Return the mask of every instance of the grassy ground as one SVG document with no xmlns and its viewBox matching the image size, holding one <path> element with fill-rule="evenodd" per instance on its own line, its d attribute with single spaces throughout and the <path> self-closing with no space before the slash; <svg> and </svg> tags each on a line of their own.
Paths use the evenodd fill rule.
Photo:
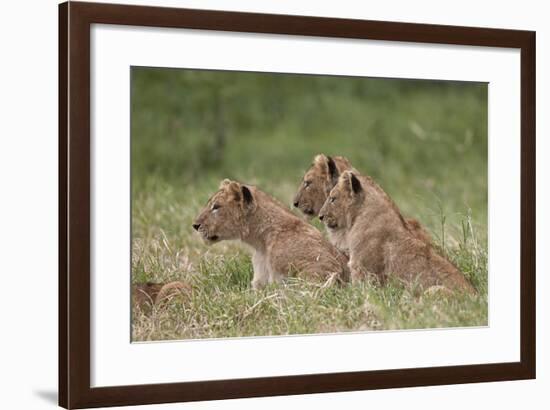
<svg viewBox="0 0 550 410">
<path fill-rule="evenodd" d="M 368 330 L 487 325 L 487 90 L 485 85 L 407 81 L 203 72 L 176 70 L 132 69 L 132 283 L 184 280 L 192 285 L 193 291 L 147 313 L 133 309 L 133 340 L 154 340 L 292 334 Z M 370 284 L 323 287 L 294 279 L 259 291 L 251 291 L 252 268 L 248 251 L 238 244 L 226 241 L 207 248 L 191 229 L 192 220 L 224 177 L 256 184 L 289 205 L 303 173 L 317 152 L 349 157 L 358 169 L 373 176 L 399 205 L 405 215 L 419 219 L 433 235 L 435 244 L 469 277 L 480 293 L 475 296 L 418 293 L 413 287 L 395 283 L 382 287 Z"/>
</svg>

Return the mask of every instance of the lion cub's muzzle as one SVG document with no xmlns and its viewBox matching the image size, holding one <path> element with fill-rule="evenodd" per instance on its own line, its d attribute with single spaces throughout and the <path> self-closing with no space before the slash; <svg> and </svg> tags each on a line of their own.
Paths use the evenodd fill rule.
<svg viewBox="0 0 550 410">
<path fill-rule="evenodd" d="M 308 203 L 309 201 L 303 199 L 302 196 L 301 192 L 298 192 L 294 198 L 293 201 L 293 206 L 298 209 L 304 214 L 309 217 L 311 217 L 315 216 L 315 210 L 314 210 L 312 205 Z"/>
<path fill-rule="evenodd" d="M 220 239 L 218 235 L 210 235 L 204 224 L 198 223 L 196 222 L 192 224 L 193 229 L 195 229 L 201 236 L 205 241 L 210 243 L 218 241 Z"/>
<path fill-rule="evenodd" d="M 336 220 L 329 215 L 323 213 L 319 213 L 319 218 L 325 225 L 327 227 L 330 229 L 336 229 L 338 226 Z"/>
<path fill-rule="evenodd" d="M 295 208 L 299 209 L 302 213 L 309 217 L 314 217 L 315 215 L 315 210 L 310 206 L 306 204 L 300 203 L 299 201 L 295 201 L 293 204 Z"/>
</svg>

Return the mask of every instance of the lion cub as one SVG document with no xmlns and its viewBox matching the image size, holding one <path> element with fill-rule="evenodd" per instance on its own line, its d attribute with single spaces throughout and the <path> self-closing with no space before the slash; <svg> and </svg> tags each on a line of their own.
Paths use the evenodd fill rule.
<svg viewBox="0 0 550 410">
<path fill-rule="evenodd" d="M 306 172 L 295 196 L 293 202 L 294 207 L 298 208 L 301 212 L 310 217 L 318 216 L 321 208 L 325 202 L 331 190 L 336 184 L 340 175 L 345 171 L 349 171 L 359 174 L 352 166 L 347 158 L 340 156 L 331 157 L 323 154 L 315 155 L 313 163 Z M 416 219 L 405 219 L 405 226 L 416 238 L 431 244 L 431 238 L 429 234 Z M 398 213 L 397 207 L 393 201 L 387 194 L 372 178 L 365 176 L 364 183 L 380 193 L 380 196 L 387 202 L 389 206 L 394 207 Z M 341 246 L 341 242 L 337 236 L 330 235 L 329 238 L 334 245 Z"/>
<path fill-rule="evenodd" d="M 389 205 L 381 192 L 373 188 L 368 179 L 357 175 L 350 171 L 344 171 L 320 211 L 319 217 L 331 232 L 338 233 L 350 251 L 350 259 L 349 264 L 352 280 L 359 280 L 371 274 L 383 281 L 389 276 L 393 276 L 409 283 L 416 283 L 425 288 L 433 286 L 442 286 L 448 289 L 475 292 L 472 286 L 461 272 L 452 264 L 436 252 L 430 244 L 420 240 L 408 230 L 404 221 L 397 209 Z"/>
<path fill-rule="evenodd" d="M 342 281 L 349 281 L 349 273 L 344 256 L 324 238 L 318 230 L 296 216 L 277 201 L 255 187 L 224 179 L 217 191 L 209 200 L 193 224 L 193 228 L 199 232 L 204 240 L 209 244 L 224 240 L 239 239 L 252 247 L 254 251 L 252 258 L 254 273 L 252 288 L 257 289 L 269 283 L 277 282 L 293 273 L 326 280 L 332 278 Z"/>
</svg>

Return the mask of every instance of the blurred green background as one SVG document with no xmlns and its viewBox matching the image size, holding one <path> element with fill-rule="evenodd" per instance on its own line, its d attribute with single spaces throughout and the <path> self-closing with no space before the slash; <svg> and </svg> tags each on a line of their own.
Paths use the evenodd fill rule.
<svg viewBox="0 0 550 410">
<path fill-rule="evenodd" d="M 418 218 L 437 232 L 443 214 L 450 227 L 458 215 L 471 211 L 474 222 L 485 233 L 487 218 L 487 84 L 481 83 L 235 72 L 133 67 L 132 72 L 132 170 L 133 191 L 136 196 L 161 183 L 176 187 L 207 186 L 208 194 L 214 192 L 218 181 L 226 177 L 257 185 L 289 205 L 302 176 L 316 153 L 347 156 L 358 170 L 372 176 L 394 199 L 405 214 Z"/>
</svg>

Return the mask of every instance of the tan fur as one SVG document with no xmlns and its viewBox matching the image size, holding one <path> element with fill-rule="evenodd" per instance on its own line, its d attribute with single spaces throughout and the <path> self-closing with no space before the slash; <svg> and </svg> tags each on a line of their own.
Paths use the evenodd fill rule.
<svg viewBox="0 0 550 410">
<path fill-rule="evenodd" d="M 168 301 L 175 296 L 180 295 L 190 295 L 192 292 L 192 287 L 187 283 L 180 281 L 174 281 L 166 284 L 162 286 L 157 295 L 155 300 L 156 304 L 161 304 Z"/>
<path fill-rule="evenodd" d="M 408 283 L 415 283 L 425 288 L 432 286 L 443 286 L 450 289 L 474 292 L 473 288 L 462 273 L 454 265 L 437 253 L 430 244 L 417 238 L 407 227 L 396 207 L 389 206 L 384 194 L 373 187 L 368 178 L 345 171 L 340 177 L 321 210 L 319 216 L 331 232 L 339 236 L 351 254 L 349 264 L 352 280 L 359 280 L 372 275 L 384 282 L 390 275 Z"/>
<path fill-rule="evenodd" d="M 190 285 L 181 281 L 175 281 L 164 284 L 165 283 L 155 283 L 151 282 L 136 284 L 132 286 L 132 302 L 143 310 L 151 309 L 153 305 L 158 305 L 167 301 L 178 294 L 189 294 L 193 291 Z"/>
<path fill-rule="evenodd" d="M 347 158 L 340 156 L 330 157 L 323 154 L 318 154 L 314 159 L 313 163 L 305 174 L 294 198 L 293 203 L 298 209 L 309 217 L 318 216 L 320 210 L 327 198 L 331 190 L 336 184 L 340 175 L 345 171 L 349 171 L 359 174 L 359 172 L 353 168 L 350 162 Z M 431 238 L 429 234 L 416 219 L 404 219 L 405 227 L 412 232 L 414 236 L 423 241 L 431 243 Z M 370 177 L 365 176 L 365 183 L 369 184 L 373 189 L 379 192 L 382 198 L 400 214 L 396 205 L 386 192 Z M 330 234 L 331 243 L 343 250 L 343 242 L 339 236 Z"/>
<path fill-rule="evenodd" d="M 336 273 L 341 281 L 348 281 L 349 274 L 345 257 L 326 240 L 317 229 L 299 218 L 273 198 L 253 186 L 240 184 L 234 181 L 224 180 L 219 189 L 210 199 L 195 221 L 193 226 L 207 243 L 213 243 L 223 240 L 239 239 L 255 250 L 252 259 L 254 274 L 252 285 L 254 289 L 260 288 L 269 283 L 277 282 L 291 274 L 295 273 L 310 278 L 326 280 Z"/>
</svg>

